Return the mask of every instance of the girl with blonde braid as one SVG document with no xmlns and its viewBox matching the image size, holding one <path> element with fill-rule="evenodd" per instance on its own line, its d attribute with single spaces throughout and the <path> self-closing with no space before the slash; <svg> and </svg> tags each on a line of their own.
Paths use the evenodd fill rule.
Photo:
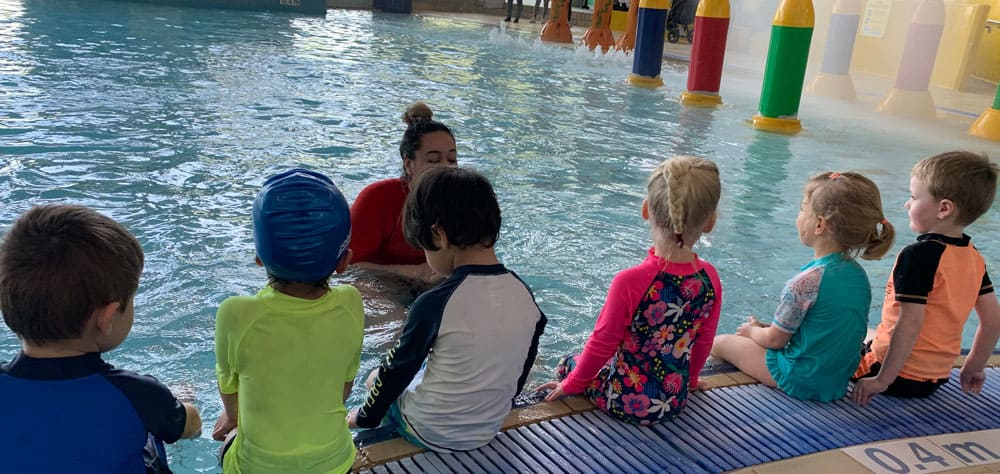
<svg viewBox="0 0 1000 474">
<path fill-rule="evenodd" d="M 712 351 L 712 357 L 727 361 L 765 385 L 777 388 L 798 399 L 828 402 L 842 398 L 861 357 L 860 348 L 866 334 L 872 293 L 869 280 L 864 270 L 855 260 L 856 256 L 869 260 L 881 258 L 891 249 L 894 239 L 894 229 L 884 218 L 879 189 L 871 180 L 855 172 L 825 172 L 811 178 L 807 183 L 796 224 L 801 243 L 814 250 L 814 259 L 802 268 L 800 273 L 785 284 L 772 324 L 766 325 L 751 317 L 731 335 L 717 336 Z"/>
<path fill-rule="evenodd" d="M 565 394 L 585 394 L 600 409 L 621 420 L 638 425 L 647 425 L 670 419 L 678 415 L 685 405 L 689 390 L 697 388 L 699 374 L 710 352 L 720 313 L 722 289 L 715 267 L 697 256 L 692 246 L 714 228 L 721 187 L 718 168 L 713 162 L 700 158 L 681 156 L 663 161 L 653 172 L 647 183 L 647 197 L 641 206 L 643 219 L 649 220 L 653 245 L 644 261 L 617 274 L 611 283 L 606 301 L 582 353 L 564 357 L 555 370 L 559 379 L 540 386 L 537 390 L 550 390 L 545 400 L 553 400 Z"/>
</svg>

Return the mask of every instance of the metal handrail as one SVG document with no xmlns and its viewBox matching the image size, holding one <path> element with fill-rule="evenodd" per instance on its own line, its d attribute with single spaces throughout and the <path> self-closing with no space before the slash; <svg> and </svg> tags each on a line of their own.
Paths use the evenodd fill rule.
<svg viewBox="0 0 1000 474">
<path fill-rule="evenodd" d="M 989 34 L 990 33 L 992 32 L 992 27 L 996 27 L 996 28 L 1000 29 L 1000 21 L 996 20 L 988 19 L 987 18 L 985 28 Z"/>
</svg>

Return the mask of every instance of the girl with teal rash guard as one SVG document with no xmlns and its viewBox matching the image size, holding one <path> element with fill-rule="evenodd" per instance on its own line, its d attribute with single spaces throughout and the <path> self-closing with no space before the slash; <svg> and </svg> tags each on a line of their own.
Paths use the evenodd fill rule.
<svg viewBox="0 0 1000 474">
<path fill-rule="evenodd" d="M 223 301 L 218 310 L 215 336 L 218 385 L 224 408 L 212 434 L 214 439 L 225 442 L 223 454 L 223 472 L 227 474 L 245 472 L 346 473 L 354 462 L 355 448 L 345 421 L 345 402 L 351 392 L 359 364 L 364 328 L 364 316 L 360 292 L 350 285 L 328 286 L 330 275 L 344 271 L 349 261 L 350 220 L 347 202 L 330 179 L 313 171 L 294 169 L 267 179 L 253 205 L 253 225 L 257 264 L 266 267 L 269 283 L 254 295 L 233 296 Z"/>
<path fill-rule="evenodd" d="M 860 346 L 866 334 L 871 297 L 871 287 L 866 273 L 853 257 L 859 255 L 868 260 L 881 258 L 892 247 L 895 229 L 883 217 L 879 190 L 871 180 L 855 172 L 824 172 L 810 179 L 806 186 L 796 225 L 801 243 L 814 249 L 814 259 L 802 268 L 800 273 L 786 283 L 771 325 L 763 324 L 752 316 L 731 335 L 716 336 L 711 356 L 729 362 L 765 385 L 776 387 L 794 398 L 827 402 L 842 398 L 846 393 L 848 382 L 860 359 Z"/>
</svg>

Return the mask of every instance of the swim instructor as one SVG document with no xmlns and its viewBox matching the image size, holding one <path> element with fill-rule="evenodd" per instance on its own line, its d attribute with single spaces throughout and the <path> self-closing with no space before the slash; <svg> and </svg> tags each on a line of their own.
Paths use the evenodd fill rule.
<svg viewBox="0 0 1000 474">
<path fill-rule="evenodd" d="M 426 169 L 436 166 L 457 166 L 456 142 L 451 130 L 445 125 L 432 119 L 433 112 L 424 102 L 415 102 L 403 113 L 403 121 L 408 125 L 399 145 L 403 168 L 402 177 L 382 180 L 369 185 L 360 192 L 350 208 L 352 231 L 350 247 L 353 253 L 352 266 L 388 273 L 426 282 L 438 281 L 442 277 L 432 271 L 427 264 L 423 251 L 412 247 L 406 242 L 401 225 L 401 214 L 405 200 L 410 190 L 410 183 Z"/>
</svg>

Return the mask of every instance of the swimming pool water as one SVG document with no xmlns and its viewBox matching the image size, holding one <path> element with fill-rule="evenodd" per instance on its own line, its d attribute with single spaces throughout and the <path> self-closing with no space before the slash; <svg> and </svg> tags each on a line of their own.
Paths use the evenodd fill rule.
<svg viewBox="0 0 1000 474">
<path fill-rule="evenodd" d="M 665 63 L 661 90 L 638 89 L 623 84 L 630 67 L 628 59 L 538 43 L 525 32 L 498 32 L 495 26 L 448 18 L 331 10 L 325 18 L 236 11 L 173 8 L 95 0 L 10 0 L 0 3 L 0 228 L 35 203 L 69 202 L 90 205 L 122 221 L 142 242 L 147 261 L 137 300 L 136 324 L 129 339 L 107 358 L 118 366 L 153 374 L 169 385 L 194 391 L 205 421 L 205 437 L 170 448 L 177 473 L 216 471 L 215 444 L 208 436 L 221 407 L 214 389 L 213 312 L 225 296 L 255 292 L 266 280 L 254 263 L 249 207 L 264 177 L 298 164 L 329 173 L 351 200 L 366 183 L 399 174 L 398 140 L 404 128 L 399 115 L 410 101 L 425 99 L 457 135 L 461 164 L 482 170 L 493 181 L 505 216 L 498 248 L 501 260 L 529 282 L 549 320 L 532 383 L 546 379 L 559 356 L 582 347 L 601 306 L 612 275 L 642 259 L 650 238 L 639 213 L 647 174 L 659 161 L 677 153 L 714 158 L 724 173 L 719 225 L 698 246 L 700 255 L 718 267 L 725 289 L 722 331 L 730 332 L 750 313 L 769 319 L 784 281 L 810 260 L 811 251 L 798 243 L 794 222 L 806 177 L 825 169 L 863 171 L 880 185 L 888 217 L 900 232 L 893 253 L 912 240 L 904 210 L 910 165 L 928 154 L 963 147 L 1000 156 L 995 144 L 971 139 L 955 121 L 920 124 L 876 116 L 869 108 L 804 98 L 801 116 L 807 131 L 796 138 L 755 132 L 743 124 L 756 110 L 760 77 L 745 68 L 730 68 L 723 82 L 724 107 L 716 110 L 685 109 L 676 100 L 687 78 L 685 64 Z M 366 288 L 369 324 L 361 368 L 365 375 L 396 336 L 410 291 L 353 271 L 339 279 Z M 1000 218 L 995 208 L 968 229 L 996 275 L 1000 248 Z M 872 327 L 876 322 L 892 257 L 864 264 L 873 286 Z M 6 328 L 0 331 L 0 360 L 9 360 L 20 345 Z M 359 383 L 350 403 L 361 402 Z"/>
</svg>

